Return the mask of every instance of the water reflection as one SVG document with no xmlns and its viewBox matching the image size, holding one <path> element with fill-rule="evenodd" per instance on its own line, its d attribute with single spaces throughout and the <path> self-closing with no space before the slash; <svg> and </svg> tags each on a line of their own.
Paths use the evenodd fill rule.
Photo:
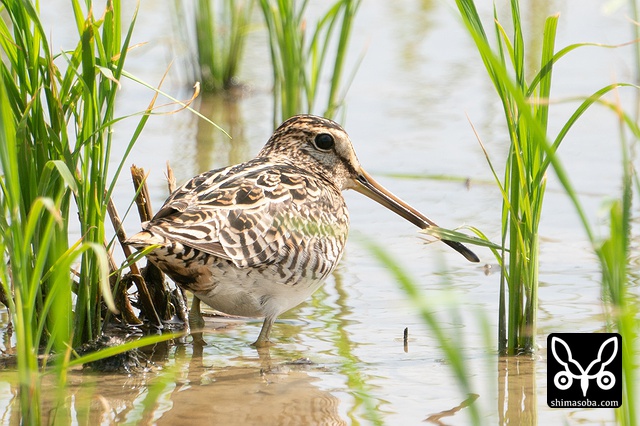
<svg viewBox="0 0 640 426">
<path fill-rule="evenodd" d="M 221 127 L 230 135 L 231 139 L 220 131 L 204 120 L 199 119 L 195 120 L 196 130 L 196 152 L 195 164 L 197 173 L 220 167 L 224 167 L 230 164 L 237 164 L 247 160 L 249 154 L 246 140 L 244 136 L 244 124 L 239 105 L 239 97 L 242 89 L 238 88 L 238 94 L 202 94 L 200 98 L 199 112 Z"/>
<path fill-rule="evenodd" d="M 527 68 L 525 71 L 527 80 L 530 81 L 533 77 L 541 68 L 540 63 L 541 54 L 543 46 L 542 42 L 543 38 L 543 32 L 546 18 L 558 12 L 555 0 L 544 0 L 532 2 L 523 2 L 524 13 L 522 15 L 524 19 L 523 37 L 527 46 L 525 61 Z"/>
<path fill-rule="evenodd" d="M 195 345 L 192 356 L 172 390 L 165 397 L 172 407 L 161 413 L 153 422 L 159 425 L 170 425 L 187 423 L 196 424 L 253 425 L 284 424 L 314 424 L 341 425 L 345 424 L 338 414 L 338 399 L 315 385 L 320 379 L 312 377 L 309 373 L 316 367 L 302 362 L 279 362 L 272 360 L 268 350 L 258 351 L 258 357 L 253 359 L 244 359 L 243 365 L 218 368 L 207 366 L 202 355 L 202 348 Z"/>
<path fill-rule="evenodd" d="M 380 406 L 384 401 L 374 399 L 371 393 L 372 387 L 369 383 L 368 376 L 360 366 L 362 362 L 354 353 L 359 345 L 352 340 L 347 327 L 350 322 L 352 308 L 348 298 L 348 294 L 345 290 L 341 272 L 339 268 L 333 274 L 335 281 L 335 289 L 338 295 L 336 302 L 338 311 L 330 322 L 335 325 L 335 334 L 332 340 L 341 359 L 341 372 L 347 379 L 347 383 L 355 399 L 353 407 L 349 411 L 350 420 L 354 423 L 358 423 L 355 414 L 361 405 L 366 413 L 365 418 L 369 418 L 376 424 L 382 424 L 380 416 Z"/>
<path fill-rule="evenodd" d="M 527 356 L 519 356 L 517 357 L 500 357 L 498 361 L 498 405 L 499 425 L 505 425 L 509 424 L 518 425 L 538 425 L 537 412 L 536 375 L 536 360 Z"/>
<path fill-rule="evenodd" d="M 470 394 L 468 398 L 463 401 L 457 406 L 452 408 L 429 416 L 423 421 L 430 423 L 440 426 L 444 426 L 445 424 L 442 419 L 447 419 L 463 409 L 474 403 L 478 399 L 479 395 L 477 394 Z"/>
<path fill-rule="evenodd" d="M 415 2 L 410 2 L 402 4 L 397 2 L 391 3 L 386 3 L 386 11 L 391 18 L 388 22 L 395 27 L 393 33 L 398 46 L 397 53 L 397 59 L 402 68 L 407 74 L 415 77 L 417 68 L 424 65 L 425 56 L 421 44 L 427 37 L 434 24 L 434 0 L 423 0 Z"/>
<path fill-rule="evenodd" d="M 237 365 L 216 366 L 217 361 L 205 355 L 204 346 L 199 344 L 182 344 L 155 348 L 154 358 L 170 356 L 171 360 L 157 364 L 150 372 L 136 375 L 95 374 L 76 369 L 69 373 L 67 389 L 56 393 L 56 375 L 45 374 L 42 388 L 51 390 L 43 394 L 43 419 L 45 424 L 112 424 L 116 423 L 169 425 L 180 424 L 273 425 L 288 424 L 346 425 L 338 412 L 339 400 L 332 393 L 317 386 L 321 379 L 313 375 L 323 368 L 305 359 L 290 361 L 272 357 L 268 350 L 256 352 L 256 356 L 237 358 Z M 20 424 L 20 416 L 15 373 L 0 375 L 0 383 L 10 385 L 9 389 L 0 389 L 4 408 L 0 413 L 0 421 L 5 424 Z"/>
</svg>

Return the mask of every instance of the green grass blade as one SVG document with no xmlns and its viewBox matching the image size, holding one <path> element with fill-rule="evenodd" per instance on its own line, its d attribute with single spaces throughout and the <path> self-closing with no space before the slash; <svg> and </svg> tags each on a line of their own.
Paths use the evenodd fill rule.
<svg viewBox="0 0 640 426">
<path fill-rule="evenodd" d="M 467 369 L 464 355 L 462 342 L 442 327 L 427 299 L 421 292 L 418 285 L 407 275 L 398 262 L 394 259 L 380 246 L 370 240 L 363 241 L 368 249 L 385 269 L 389 271 L 399 285 L 418 309 L 423 320 L 430 329 L 438 342 L 451 369 L 464 395 L 474 394 L 470 380 L 470 373 Z M 482 424 L 477 405 L 471 404 L 469 408 L 472 424 L 478 425 Z"/>
<path fill-rule="evenodd" d="M 465 244 L 475 245 L 475 246 L 488 248 L 492 250 L 500 250 L 504 247 L 500 244 L 496 244 L 485 238 L 473 237 L 457 231 L 439 227 L 437 226 L 431 226 L 420 231 L 420 232 L 437 238 L 442 240 L 446 240 L 458 242 Z"/>
</svg>

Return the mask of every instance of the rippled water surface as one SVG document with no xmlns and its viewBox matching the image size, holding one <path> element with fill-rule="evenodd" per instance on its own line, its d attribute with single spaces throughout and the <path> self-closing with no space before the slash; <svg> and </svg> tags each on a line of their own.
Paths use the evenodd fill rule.
<svg viewBox="0 0 640 426">
<path fill-rule="evenodd" d="M 541 227 L 538 351 L 533 361 L 524 359 L 499 360 L 495 354 L 499 277 L 489 251 L 479 249 L 481 266 L 471 264 L 442 244 L 426 244 L 410 224 L 357 193 L 346 193 L 353 223 L 346 253 L 338 270 L 312 299 L 284 315 L 273 328 L 271 350 L 262 354 L 247 345 L 258 336 L 260 320 L 224 322 L 208 317 L 203 347 L 189 337 L 152 354 L 157 367 L 145 374 L 125 377 L 71 372 L 68 402 L 78 419 L 90 418 L 90 423 L 225 424 L 468 424 L 469 418 L 463 403 L 469 397 L 461 392 L 435 338 L 392 277 L 362 243 L 369 238 L 382 245 L 420 286 L 447 333 L 462 338 L 477 404 L 487 424 L 560 424 L 613 423 L 613 411 L 603 409 L 589 410 L 549 409 L 546 404 L 546 335 L 552 332 L 603 331 L 603 322 L 598 268 L 576 214 L 551 173 Z M 501 198 L 468 120 L 472 121 L 498 169 L 507 150 L 507 136 L 497 98 L 470 39 L 449 2 L 405 0 L 362 2 L 351 42 L 349 68 L 363 58 L 347 97 L 346 114 L 340 119 L 350 135 L 363 166 L 385 186 L 445 227 L 472 225 L 499 241 Z M 187 112 L 153 117 L 128 161 L 151 171 L 149 181 L 155 207 L 167 197 L 164 175 L 165 161 L 170 161 L 179 183 L 202 171 L 252 158 L 272 132 L 269 59 L 263 29 L 259 24 L 250 36 L 241 78 L 247 93 L 237 102 L 200 97 L 197 107 L 231 133 L 233 141 Z M 605 223 L 601 208 L 606 200 L 619 195 L 621 173 L 618 128 L 614 115 L 598 106 L 584 116 L 561 147 L 560 156 L 592 222 Z M 539 39 L 545 16 L 560 12 L 557 46 L 583 41 L 617 44 L 633 39 L 631 24 L 620 2 L 595 0 L 565 1 L 522 1 L 522 11 L 528 42 Z M 171 2 L 142 1 L 133 43 L 145 43 L 131 52 L 127 69 L 147 82 L 157 84 L 171 61 L 175 60 L 163 89 L 179 98 L 189 98 L 191 84 L 184 71 L 185 49 L 172 33 Z M 585 48 L 570 54 L 555 67 L 553 101 L 589 94 L 614 81 L 633 81 L 632 47 L 616 49 Z M 60 47 L 68 39 L 71 11 L 65 0 L 43 3 L 45 24 Z M 122 114 L 144 110 L 152 96 L 148 89 L 124 80 L 118 102 Z M 8 422 L 15 418 L 15 391 L 10 374 L 0 386 L 0 420 Z M 555 133 L 578 104 L 553 103 L 550 130 Z M 132 194 L 130 180 L 123 175 L 116 190 L 116 205 L 125 211 Z M 131 134 L 136 120 L 120 122 L 115 131 L 123 146 Z M 139 221 L 132 215 L 125 220 L 128 233 L 137 232 Z M 491 1 L 478 1 L 481 12 L 490 19 Z M 405 327 L 410 331 L 406 349 L 401 341 Z M 488 323 L 488 343 L 480 325 Z M 322 10 L 321 2 L 313 3 L 310 11 Z M 628 91 L 621 100 L 632 106 Z"/>
</svg>

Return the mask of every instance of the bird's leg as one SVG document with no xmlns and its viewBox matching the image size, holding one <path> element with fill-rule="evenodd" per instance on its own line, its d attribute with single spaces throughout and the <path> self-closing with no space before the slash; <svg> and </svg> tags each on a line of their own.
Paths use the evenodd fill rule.
<svg viewBox="0 0 640 426">
<path fill-rule="evenodd" d="M 276 317 L 274 316 L 269 316 L 264 318 L 265 319 L 260 333 L 257 340 L 253 344 L 256 348 L 260 348 L 269 346 L 270 344 L 269 336 L 272 326 L 275 321 Z"/>
<path fill-rule="evenodd" d="M 189 310 L 188 319 L 190 332 L 193 338 L 194 348 L 194 355 L 196 355 L 196 350 L 199 350 L 201 357 L 202 348 L 206 343 L 203 337 L 202 330 L 204 329 L 205 323 L 204 319 L 201 313 L 200 306 L 200 300 L 194 293 L 191 309 Z"/>
<path fill-rule="evenodd" d="M 203 329 L 205 325 L 205 322 L 200 309 L 200 299 L 194 294 L 191 309 L 189 310 L 188 319 L 189 325 L 191 332 L 195 331 L 199 331 Z"/>
</svg>

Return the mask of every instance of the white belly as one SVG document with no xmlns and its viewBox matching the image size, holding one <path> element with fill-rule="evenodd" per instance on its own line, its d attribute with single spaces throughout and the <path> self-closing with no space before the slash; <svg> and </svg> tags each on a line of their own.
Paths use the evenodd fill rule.
<svg viewBox="0 0 640 426">
<path fill-rule="evenodd" d="M 147 255 L 149 259 L 181 286 L 195 294 L 202 302 L 221 312 L 232 315 L 255 317 L 275 317 L 301 303 L 313 294 L 336 267 L 341 257 L 344 246 L 344 238 L 341 238 L 334 251 L 314 250 L 312 244 L 302 245 L 293 255 L 288 247 L 283 248 L 280 262 L 255 266 L 243 267 L 238 266 L 232 261 L 194 250 L 186 250 L 180 243 L 174 243 L 170 250 L 167 246 L 158 248 Z M 179 257 L 174 253 L 180 253 Z"/>
<path fill-rule="evenodd" d="M 294 285 L 286 284 L 278 281 L 276 276 L 254 269 L 232 269 L 224 272 L 224 278 L 219 280 L 217 285 L 211 287 L 206 291 L 197 291 L 193 293 L 203 302 L 215 309 L 228 314 L 234 315 L 254 317 L 276 316 L 298 305 L 311 296 L 323 284 L 324 279 L 307 281 L 303 279 Z"/>
</svg>

